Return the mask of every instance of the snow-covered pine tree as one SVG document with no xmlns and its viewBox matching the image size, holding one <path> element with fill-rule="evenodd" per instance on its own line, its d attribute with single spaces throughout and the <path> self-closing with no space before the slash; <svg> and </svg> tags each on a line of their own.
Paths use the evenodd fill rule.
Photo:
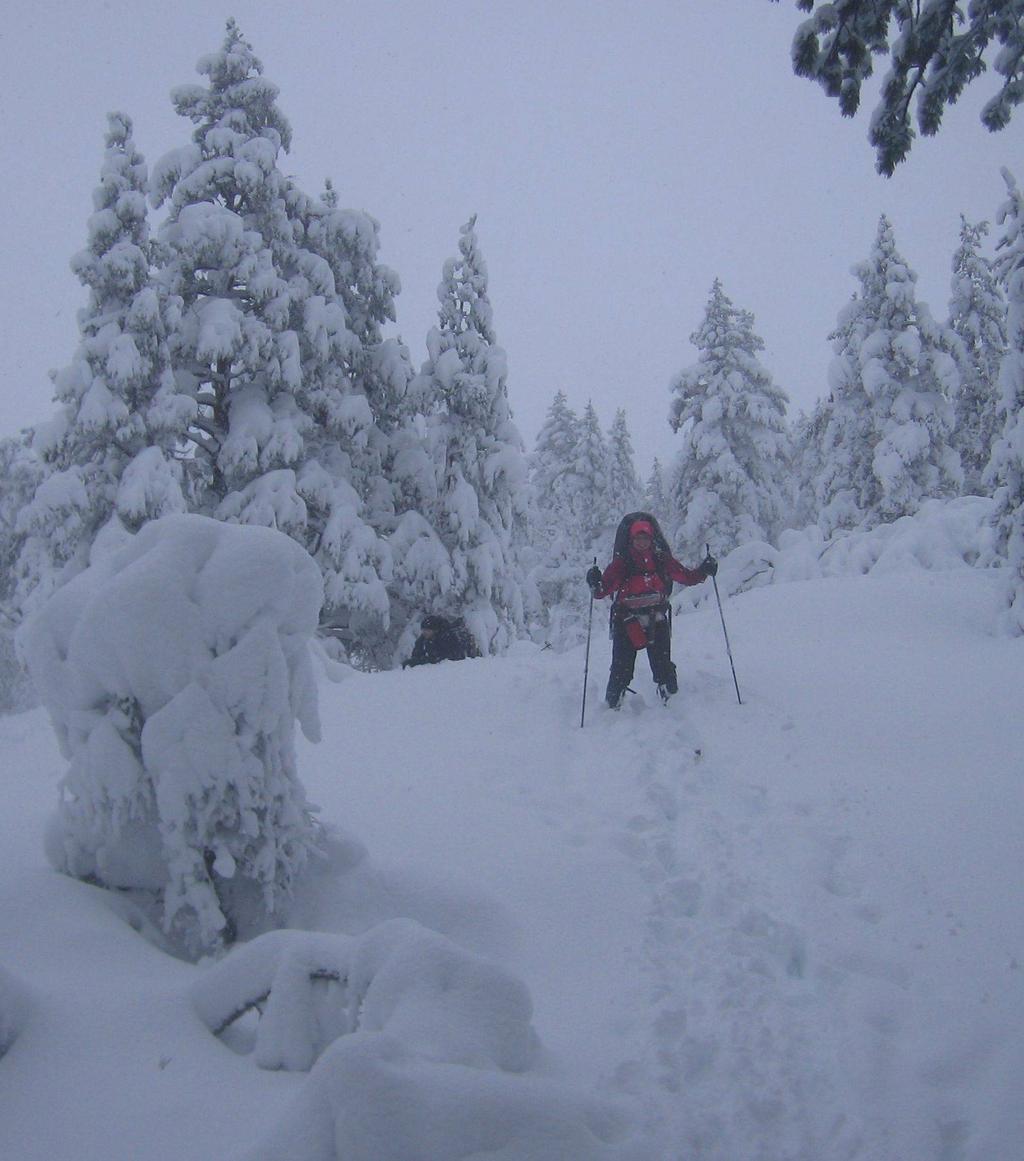
<svg viewBox="0 0 1024 1161">
<path fill-rule="evenodd" d="M 396 320 L 395 299 L 401 287 L 396 273 L 378 262 L 380 226 L 369 214 L 340 208 L 336 191 L 329 181 L 309 230 L 311 243 L 328 260 L 359 346 L 350 353 L 344 367 L 353 404 L 360 406 L 358 421 L 336 436 L 344 445 L 354 484 L 364 503 L 364 518 L 388 544 L 392 564 L 387 586 L 389 598 L 389 625 L 385 633 L 371 623 L 362 634 L 350 614 L 343 630 L 360 656 L 375 666 L 389 666 L 416 629 L 423 611 L 450 582 L 450 566 L 444 545 L 424 514 L 437 499 L 437 485 L 424 412 L 430 404 L 411 388 L 414 377 L 409 352 L 399 338 L 383 338 L 383 325 Z"/>
<path fill-rule="evenodd" d="M 816 487 L 822 531 L 827 535 L 837 528 L 868 527 L 914 513 L 926 498 L 957 495 L 963 480 L 958 456 L 950 441 L 954 425 L 952 398 L 960 383 L 954 354 L 958 343 L 948 328 L 934 321 L 926 305 L 916 299 L 916 275 L 896 249 L 892 226 L 883 214 L 870 257 L 853 268 L 861 289 L 841 312 L 832 338 L 835 355 L 829 367 L 832 413 L 824 438 L 824 464 Z"/>
<path fill-rule="evenodd" d="M 474 216 L 461 230 L 459 257 L 446 260 L 439 289 L 439 322 L 427 335 L 428 357 L 412 389 L 431 413 L 431 433 L 438 483 L 438 498 L 429 511 L 429 521 L 447 550 L 450 567 L 423 581 L 424 601 L 435 609 L 464 616 L 484 653 L 505 647 L 521 630 L 524 622 L 523 581 L 518 557 L 528 505 L 526 460 L 521 438 L 511 418 L 507 388 L 507 358 L 494 333 L 486 264 L 478 246 Z"/>
<path fill-rule="evenodd" d="M 37 426 L 34 443 L 45 470 L 33 497 L 18 518 L 23 537 L 20 575 L 22 600 L 34 605 L 87 564 L 89 551 L 99 531 L 112 520 L 133 531 L 152 518 L 186 509 L 178 451 L 196 404 L 179 392 L 170 368 L 167 337 L 176 315 L 176 305 L 157 289 L 151 276 L 152 247 L 146 209 L 147 167 L 134 142 L 131 119 L 121 112 L 109 115 L 100 181 L 93 194 L 94 211 L 88 221 L 88 246 L 72 258 L 71 267 L 88 291 L 88 299 L 78 316 L 80 342 L 69 365 L 53 376 L 58 411 L 51 422 Z"/>
<path fill-rule="evenodd" d="M 664 469 L 659 458 L 655 456 L 644 490 L 644 506 L 658 517 L 660 522 L 665 519 L 669 508 L 668 492 L 666 482 Z"/>
<path fill-rule="evenodd" d="M 413 374 L 409 353 L 400 339 L 383 337 L 383 326 L 396 320 L 395 299 L 401 288 L 397 274 L 379 262 L 380 224 L 366 212 L 340 208 L 333 185 L 329 181 L 320 202 L 314 205 L 308 224 L 309 243 L 331 266 L 336 291 L 345 308 L 348 329 L 357 339 L 334 370 L 340 372 L 342 408 L 332 422 L 321 423 L 321 440 L 341 449 L 340 470 L 359 496 L 361 522 L 388 543 L 388 559 L 380 561 L 388 592 L 388 622 L 383 626 L 375 606 L 370 617 L 356 609 L 344 586 L 352 582 L 344 567 L 360 544 L 353 537 L 332 544 L 329 536 L 321 542 L 335 560 L 331 574 L 341 582 L 337 602 L 329 600 L 330 616 L 348 643 L 351 655 L 375 666 L 390 664 L 396 641 L 419 605 L 418 580 L 427 556 L 439 557 L 440 545 L 419 513 L 437 495 L 419 404 L 409 389 Z M 365 546 L 375 558 L 380 552 L 379 542 L 364 535 Z"/>
<path fill-rule="evenodd" d="M 570 542 L 579 547 L 581 540 L 575 514 L 574 497 L 577 489 L 574 471 L 574 456 L 580 433 L 580 419 L 569 405 L 565 393 L 560 390 L 555 395 L 528 461 L 529 477 L 533 496 L 531 541 L 545 557 L 550 547 L 555 547 L 558 560 L 563 557 Z"/>
<path fill-rule="evenodd" d="M 824 440 L 831 416 L 832 406 L 830 399 L 818 399 L 810 414 L 801 413 L 794 424 L 791 439 L 791 468 L 789 486 L 792 527 L 804 528 L 817 522 L 819 514 L 815 484 L 822 472 Z"/>
<path fill-rule="evenodd" d="M 17 656 L 14 644 L 14 632 L 20 620 L 20 568 L 30 565 L 30 561 L 20 561 L 24 535 L 19 526 L 20 516 L 32 499 L 42 475 L 42 466 L 31 447 L 31 432 L 23 432 L 19 436 L 0 439 L 0 479 L 4 480 L 0 493 L 0 713 L 27 708 L 32 704 L 31 683 Z"/>
<path fill-rule="evenodd" d="M 625 410 L 620 408 L 616 412 L 614 419 L 607 436 L 608 462 L 608 502 L 611 512 L 621 514 L 637 509 L 642 502 L 644 490 L 636 471 L 634 451 Z"/>
<path fill-rule="evenodd" d="M 755 332 L 752 312 L 735 307 L 716 278 L 710 293 L 703 322 L 690 338 L 700 354 L 697 363 L 681 372 L 673 382 L 669 421 L 674 431 L 683 431 L 684 447 L 676 462 L 670 485 L 670 509 L 673 544 L 695 555 L 707 542 L 723 551 L 750 540 L 773 540 L 781 529 L 786 515 L 784 485 L 787 463 L 786 393 L 775 385 L 770 373 L 757 358 L 765 343 Z"/>
<path fill-rule="evenodd" d="M 308 244 L 329 263 L 333 275 L 335 290 L 345 308 L 347 328 L 359 343 L 345 351 L 344 371 L 350 384 L 350 394 L 366 398 L 375 427 L 361 427 L 359 445 L 367 444 L 369 452 L 378 458 L 377 471 L 380 476 L 380 464 L 387 456 L 386 435 L 403 422 L 408 414 L 407 395 L 413 372 L 409 354 L 400 339 L 383 337 L 383 326 L 396 320 L 395 298 L 400 291 L 400 279 L 394 271 L 379 262 L 380 224 L 366 212 L 341 208 L 330 180 L 320 201 L 312 204 L 307 225 Z"/>
<path fill-rule="evenodd" d="M 387 625 L 390 551 L 369 521 L 366 496 L 388 490 L 367 466 L 380 460 L 362 453 L 374 440 L 374 412 L 356 376 L 365 374 L 379 316 L 387 314 L 394 279 L 375 265 L 376 224 L 364 216 L 346 216 L 330 206 L 316 206 L 279 168 L 280 155 L 290 147 L 291 129 L 277 105 L 278 91 L 234 21 L 229 21 L 222 49 L 199 60 L 198 70 L 209 83 L 181 86 L 171 94 L 177 111 L 196 125 L 191 144 L 166 156 L 154 170 L 153 203 L 169 205 L 161 236 L 166 256 L 162 277 L 182 302 L 182 317 L 172 348 L 176 372 L 201 408 L 190 434 L 195 447 L 196 509 L 224 520 L 274 527 L 291 535 L 316 557 L 325 577 L 324 620 L 343 619 L 357 635 L 378 632 Z"/>
<path fill-rule="evenodd" d="M 20 610 L 26 592 L 43 567 L 36 569 L 35 562 L 22 553 L 26 537 L 23 516 L 31 503 L 44 474 L 44 467 L 32 447 L 34 432 L 30 429 L 17 436 L 0 438 L 0 477 L 4 482 L 0 495 L 0 627 L 12 630 L 21 620 Z M 37 549 L 45 554 L 46 543 L 40 539 Z"/>
<path fill-rule="evenodd" d="M 592 401 L 588 400 L 580 419 L 577 438 L 572 457 L 573 489 L 571 503 L 573 517 L 580 531 L 584 548 L 588 555 L 594 552 L 602 553 L 606 551 L 610 532 L 621 514 L 613 511 L 610 484 L 611 477 L 609 448 Z"/>
<path fill-rule="evenodd" d="M 565 477 L 571 470 L 573 454 L 579 435 L 579 418 L 569 405 L 565 393 L 559 389 L 554 398 L 537 437 L 534 449 L 529 459 L 530 482 L 536 494 L 538 507 L 542 512 L 557 513 L 565 502 Z"/>
<path fill-rule="evenodd" d="M 531 541 L 536 550 L 537 560 L 531 576 L 539 596 L 539 632 L 543 639 L 559 648 L 578 643 L 585 624 L 584 616 L 589 598 L 582 577 L 590 561 L 583 543 L 583 534 L 577 517 L 579 478 L 575 472 L 575 453 L 580 437 L 580 419 L 568 403 L 565 393 L 561 390 L 556 393 L 537 438 L 529 463 L 533 497 Z"/>
<path fill-rule="evenodd" d="M 956 353 L 960 374 L 960 388 L 955 400 L 956 425 L 953 442 L 960 456 L 964 475 L 964 493 L 979 494 L 983 492 L 982 476 L 990 458 L 994 441 L 1000 426 L 997 415 L 998 373 L 1006 346 L 1006 306 L 1005 297 L 988 260 L 980 251 L 982 240 L 988 232 L 988 223 L 971 224 L 961 215 L 960 245 L 953 258 L 949 326 L 961 343 Z"/>
<path fill-rule="evenodd" d="M 532 542 L 536 550 L 536 563 L 531 576 L 539 596 L 539 627 L 533 630 L 558 649 L 574 646 L 583 638 L 590 595 L 582 579 L 596 552 L 592 514 L 594 457 L 607 468 L 603 437 L 593 405 L 586 405 L 590 418 L 582 421 L 570 407 L 563 391 L 557 392 L 539 433 L 529 464 L 534 501 Z"/>
<path fill-rule="evenodd" d="M 1005 288 L 1007 301 L 1007 348 L 1000 368 L 998 408 L 1004 423 L 1002 434 L 996 440 L 985 481 L 993 489 L 996 503 L 994 514 L 998 550 L 1007 560 L 1008 572 L 1005 621 L 1012 635 L 1024 635 L 1024 195 L 1012 174 L 1004 168 L 1003 174 L 1009 196 L 997 215 L 1003 231 L 993 268 Z"/>
</svg>

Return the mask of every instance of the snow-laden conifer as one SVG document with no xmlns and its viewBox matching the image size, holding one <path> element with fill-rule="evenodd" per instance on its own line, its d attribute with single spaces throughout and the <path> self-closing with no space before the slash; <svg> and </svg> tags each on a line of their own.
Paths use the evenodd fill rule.
<svg viewBox="0 0 1024 1161">
<path fill-rule="evenodd" d="M 608 462 L 608 505 L 612 514 L 622 514 L 638 508 L 642 501 L 644 491 L 636 471 L 634 451 L 625 410 L 620 408 L 616 412 L 607 436 Z"/>
<path fill-rule="evenodd" d="M 530 481 L 535 491 L 539 509 L 556 514 L 567 502 L 566 476 L 571 472 L 573 454 L 579 435 L 579 418 L 569 405 L 565 393 L 559 390 L 554 397 L 537 437 L 533 451 L 529 458 Z"/>
<path fill-rule="evenodd" d="M 439 496 L 430 509 L 430 521 L 448 552 L 450 574 L 439 571 L 423 592 L 432 596 L 435 607 L 464 616 L 484 652 L 507 645 L 523 628 L 524 604 L 518 555 L 527 508 L 527 471 L 523 443 L 509 411 L 506 352 L 497 343 L 488 291 L 487 268 L 477 242 L 474 217 L 460 230 L 459 257 L 446 260 L 439 289 L 439 322 L 427 335 L 428 357 L 413 388 L 430 413 Z"/>
<path fill-rule="evenodd" d="M 956 355 L 960 372 L 960 387 L 955 399 L 956 425 L 953 442 L 960 456 L 964 475 L 964 492 L 977 495 L 983 491 L 982 476 L 989 460 L 998 430 L 997 403 L 999 367 L 1006 347 L 1006 306 L 1005 297 L 988 260 L 980 251 L 982 240 L 988 232 L 988 223 L 971 224 L 961 215 L 960 245 L 953 258 L 949 326 L 960 342 Z"/>
<path fill-rule="evenodd" d="M 539 595 L 541 636 L 557 648 L 575 644 L 581 639 L 589 597 L 582 578 L 591 560 L 579 517 L 583 479 L 577 474 L 576 450 L 580 442 L 581 426 L 579 417 L 569 405 L 565 393 L 557 391 L 539 432 L 529 461 L 530 479 L 533 491 L 533 520 L 532 541 L 538 558 L 531 575 Z"/>
<path fill-rule="evenodd" d="M 34 444 L 46 469 L 33 498 L 18 517 L 23 535 L 22 584 L 24 598 L 33 604 L 88 563 L 88 552 L 100 529 L 114 518 L 133 531 L 151 518 L 186 509 L 179 452 L 187 425 L 195 412 L 195 403 L 178 389 L 169 365 L 168 336 L 177 319 L 177 305 L 157 288 L 150 273 L 153 254 L 146 207 L 147 167 L 134 142 L 131 119 L 122 113 L 110 114 L 99 184 L 93 194 L 94 211 L 88 221 L 88 245 L 72 259 L 72 268 L 88 292 L 87 302 L 78 315 L 80 342 L 69 365 L 53 376 L 58 411 L 50 422 L 38 426 Z"/>
<path fill-rule="evenodd" d="M 351 656 L 376 665 L 390 662 L 395 640 L 408 621 L 423 560 L 420 527 L 415 518 L 434 494 L 433 473 L 417 402 L 408 390 L 413 374 L 409 353 L 399 338 L 384 338 L 383 327 L 396 319 L 395 299 L 401 287 L 397 274 L 379 261 L 380 225 L 369 213 L 341 208 L 330 181 L 323 196 L 312 208 L 308 221 L 308 244 L 330 264 L 337 295 L 344 307 L 348 328 L 356 340 L 331 370 L 341 401 L 334 419 L 323 418 L 307 444 L 321 448 L 317 458 L 336 461 L 343 476 L 359 497 L 359 524 L 338 525 L 344 535 L 336 539 L 329 528 L 320 537 L 317 555 L 325 569 L 327 617 L 340 626 Z M 354 599 L 362 590 L 352 570 L 353 562 L 364 573 L 372 565 L 387 589 L 387 618 L 383 619 L 379 589 L 369 605 Z"/>
<path fill-rule="evenodd" d="M 673 382 L 669 422 L 674 430 L 683 432 L 684 446 L 677 459 L 670 484 L 672 540 L 684 550 L 695 553 L 709 542 L 724 549 L 749 540 L 772 540 L 782 526 L 786 508 L 783 489 L 787 455 L 786 396 L 757 357 L 765 343 L 755 331 L 753 313 L 734 306 L 717 278 L 713 283 L 701 325 L 690 337 L 699 354 L 697 363 L 682 371 Z"/>
<path fill-rule="evenodd" d="M 809 414 L 801 413 L 793 425 L 791 440 L 791 467 L 788 488 L 791 510 L 791 525 L 796 528 L 803 528 L 818 521 L 819 509 L 816 484 L 822 472 L 825 434 L 829 425 L 832 409 L 831 399 L 819 399 Z"/>
<path fill-rule="evenodd" d="M 21 621 L 20 609 L 24 592 L 46 567 L 42 561 L 37 569 L 35 560 L 24 554 L 26 535 L 22 514 L 30 505 L 44 473 L 44 466 L 32 446 L 33 432 L 29 430 L 19 435 L 0 439 L 0 479 L 4 480 L 0 493 L 0 627 L 11 630 Z M 37 551 L 45 556 L 46 543 L 41 538 L 36 545 Z"/>
<path fill-rule="evenodd" d="M 328 260 L 357 345 L 347 352 L 342 368 L 349 398 L 360 409 L 343 428 L 333 427 L 325 436 L 343 447 L 347 474 L 363 503 L 362 518 L 388 545 L 388 626 L 342 606 L 335 615 L 351 653 L 374 665 L 390 665 L 399 641 L 417 624 L 423 605 L 433 599 L 432 576 L 444 586 L 447 566 L 444 548 L 423 512 L 437 499 L 437 483 L 429 447 L 422 401 L 411 387 L 413 373 L 409 352 L 399 338 L 384 338 L 383 327 L 396 319 L 395 299 L 400 289 L 399 275 L 378 261 L 380 226 L 368 213 L 343 209 L 330 181 L 308 224 L 310 244 Z"/>
<path fill-rule="evenodd" d="M 658 517 L 660 522 L 666 519 L 669 508 L 668 491 L 664 467 L 657 456 L 653 460 L 652 468 L 644 487 L 644 506 Z"/>
<path fill-rule="evenodd" d="M 572 461 L 574 483 L 572 501 L 573 513 L 581 533 L 583 545 L 588 552 L 604 548 L 605 533 L 618 519 L 613 513 L 610 485 L 610 463 L 609 448 L 593 402 L 589 400 L 581 416 Z"/>
<path fill-rule="evenodd" d="M 914 513 L 926 498 L 957 495 L 962 479 L 959 457 L 950 443 L 954 424 L 952 398 L 959 386 L 955 337 L 948 328 L 934 321 L 926 305 L 916 299 L 916 275 L 896 249 L 892 226 L 883 214 L 870 258 L 852 268 L 860 283 L 860 290 L 841 312 L 832 339 L 835 354 L 829 368 L 832 414 L 824 437 L 823 466 L 817 485 L 823 531 L 827 534 L 838 528 L 868 527 Z"/>
<path fill-rule="evenodd" d="M 528 462 L 533 502 L 531 510 L 532 523 L 531 542 L 540 554 L 544 567 L 569 559 L 578 560 L 582 548 L 582 537 L 577 514 L 577 496 L 579 481 L 575 471 L 575 452 L 580 436 L 580 421 L 563 391 L 557 391 L 539 432 Z"/>
<path fill-rule="evenodd" d="M 278 88 L 263 76 L 263 66 L 232 20 L 221 50 L 202 58 L 197 67 L 208 83 L 178 87 L 172 95 L 176 110 L 196 125 L 191 144 L 164 157 L 154 173 L 153 200 L 169 208 L 161 236 L 167 255 L 163 277 L 184 304 L 173 350 L 178 379 L 186 385 L 202 410 L 192 429 L 200 510 L 224 520 L 276 527 L 294 537 L 315 556 L 325 576 L 325 618 L 338 617 L 377 629 L 387 624 L 390 553 L 370 521 L 366 496 L 385 487 L 374 474 L 375 418 L 366 389 L 379 319 L 388 315 L 394 277 L 375 266 L 376 224 L 365 215 L 353 215 L 311 202 L 280 169 L 281 154 L 290 147 L 291 128 L 277 105 Z"/>
<path fill-rule="evenodd" d="M 20 515 L 31 501 L 42 475 L 43 467 L 31 446 L 31 431 L 0 439 L 0 526 L 0 713 L 29 708 L 34 698 L 31 683 L 18 657 L 14 644 L 14 632 L 20 620 L 21 593 L 25 569 L 30 577 L 35 575 L 35 562 L 27 556 L 22 557 L 25 535 L 19 524 Z"/>
<path fill-rule="evenodd" d="M 1000 369 L 998 410 L 1003 422 L 1002 434 L 996 439 L 985 482 L 993 488 L 996 505 L 994 516 L 997 534 L 997 549 L 1006 559 L 1008 569 L 1006 624 L 1014 635 L 1024 634 L 1024 195 L 1012 174 L 1003 169 L 1008 195 L 997 217 L 1003 229 L 994 269 L 1005 289 L 1007 301 L 1007 347 Z"/>
<path fill-rule="evenodd" d="M 604 497 L 608 473 L 607 447 L 593 403 L 588 403 L 582 419 L 571 409 L 563 391 L 557 392 L 538 435 L 531 459 L 531 481 L 533 485 L 533 541 L 537 556 L 532 578 L 539 596 L 540 630 L 543 639 L 559 649 L 576 645 L 585 633 L 590 594 L 582 578 L 596 554 L 603 555 L 606 546 L 598 544 L 606 522 Z"/>
</svg>

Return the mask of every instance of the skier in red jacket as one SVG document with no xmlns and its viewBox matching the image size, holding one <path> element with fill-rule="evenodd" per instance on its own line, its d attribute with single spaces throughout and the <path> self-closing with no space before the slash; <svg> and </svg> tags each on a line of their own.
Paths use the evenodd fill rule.
<svg viewBox="0 0 1024 1161">
<path fill-rule="evenodd" d="M 695 570 L 685 567 L 672 556 L 652 517 L 638 513 L 628 526 L 628 548 L 617 553 L 603 573 L 594 565 L 585 578 L 595 598 L 613 596 L 612 623 L 612 660 L 605 700 L 611 709 L 618 709 L 633 676 L 637 652 L 646 647 L 653 677 L 663 702 L 678 691 L 676 669 L 671 659 L 671 614 L 668 597 L 674 581 L 691 587 L 718 573 L 717 561 L 709 554 Z"/>
</svg>

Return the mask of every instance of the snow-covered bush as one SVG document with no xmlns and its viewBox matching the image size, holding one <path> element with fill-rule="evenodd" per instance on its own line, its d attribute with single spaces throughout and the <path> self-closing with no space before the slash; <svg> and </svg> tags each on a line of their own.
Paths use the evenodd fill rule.
<svg viewBox="0 0 1024 1161">
<path fill-rule="evenodd" d="M 538 1161 L 641 1159 L 631 1123 L 615 1108 L 532 1071 L 539 1059 L 539 1044 L 532 1026 L 532 1003 L 526 987 L 506 971 L 408 920 L 391 920 L 358 937 L 292 932 L 272 932 L 237 950 L 210 969 L 191 991 L 195 1009 L 210 1031 L 221 1032 L 236 1018 L 256 1005 L 264 1006 L 255 1044 L 256 1063 L 266 1068 L 313 1069 L 277 1128 L 245 1158 L 252 1161 L 435 1161 L 487 1156 Z"/>
<path fill-rule="evenodd" d="M 652 1161 L 648 1146 L 637 1143 L 626 1120 L 613 1105 L 536 1075 L 523 1076 L 425 1058 L 388 1033 L 361 1033 L 340 1039 L 319 1062 L 278 1129 L 243 1158 L 248 1161 L 328 1161 L 467 1161 L 485 1158 L 508 1161 Z"/>
<path fill-rule="evenodd" d="M 151 892 L 162 906 L 162 923 L 175 945 L 191 955 L 214 948 L 281 916 L 294 880 L 320 839 L 297 775 L 294 751 L 295 718 L 309 739 L 318 738 L 319 724 L 308 642 L 316 627 L 322 596 L 321 573 L 303 548 L 272 529 L 223 524 L 197 515 L 175 515 L 153 522 L 63 586 L 21 630 L 28 666 L 70 764 L 48 843 L 50 858 L 60 870 L 104 885 Z"/>
<path fill-rule="evenodd" d="M 359 938 L 324 933 L 288 931 L 269 932 L 236 950 L 208 970 L 192 989 L 193 1006 L 210 1031 L 219 1036 L 248 1010 L 262 1010 L 254 1047 L 256 1064 L 267 1069 L 308 1070 L 335 1038 L 359 1031 L 398 1034 L 406 1045 L 433 1058 L 475 1066 L 520 1071 L 532 1064 L 538 1049 L 531 1023 L 532 1007 L 526 988 L 508 973 L 411 920 L 396 919 L 378 925 Z"/>
<path fill-rule="evenodd" d="M 838 531 L 827 539 L 817 525 L 781 533 L 777 548 L 763 541 L 750 541 L 739 546 L 721 560 L 717 581 L 721 595 L 731 595 L 772 583 L 832 577 L 900 572 L 910 570 L 938 571 L 991 565 L 995 560 L 995 533 L 990 522 L 995 503 L 987 497 L 967 496 L 948 501 L 927 500 L 916 514 L 868 529 L 849 532 Z M 714 599 L 713 587 L 705 585 L 679 590 L 674 598 L 678 608 L 696 607 Z"/>
</svg>

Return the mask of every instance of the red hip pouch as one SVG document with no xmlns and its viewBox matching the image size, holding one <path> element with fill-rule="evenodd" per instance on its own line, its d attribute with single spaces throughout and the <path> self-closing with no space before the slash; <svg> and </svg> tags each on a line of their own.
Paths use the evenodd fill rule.
<svg viewBox="0 0 1024 1161">
<path fill-rule="evenodd" d="M 644 627 L 638 619 L 634 618 L 630 618 L 625 621 L 625 628 L 626 634 L 630 642 L 634 649 L 639 650 L 645 648 L 648 644 L 648 638 Z"/>
</svg>

